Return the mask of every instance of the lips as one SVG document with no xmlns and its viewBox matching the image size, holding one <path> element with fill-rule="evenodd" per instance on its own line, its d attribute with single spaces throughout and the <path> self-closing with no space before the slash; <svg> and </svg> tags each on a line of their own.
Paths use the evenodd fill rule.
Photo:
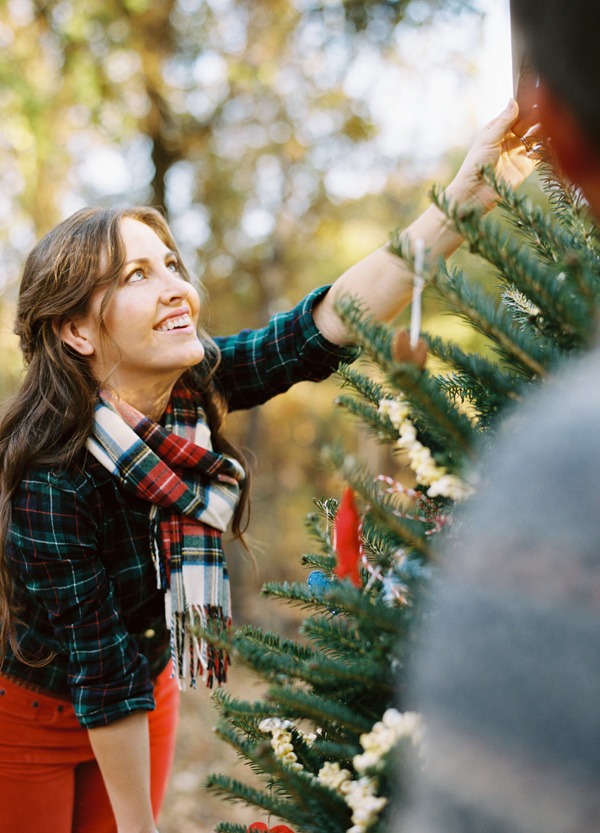
<svg viewBox="0 0 600 833">
<path fill-rule="evenodd" d="M 155 330 L 163 332 L 169 331 L 190 326 L 192 323 L 190 315 L 187 312 L 182 314 L 173 316 L 163 320 L 160 324 L 155 327 Z"/>
</svg>

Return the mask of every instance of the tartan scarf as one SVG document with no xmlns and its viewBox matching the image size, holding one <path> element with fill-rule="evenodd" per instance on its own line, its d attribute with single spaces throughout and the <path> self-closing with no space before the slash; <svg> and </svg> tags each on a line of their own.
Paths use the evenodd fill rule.
<svg viewBox="0 0 600 833">
<path fill-rule="evenodd" d="M 175 672 L 182 689 L 188 675 L 194 688 L 199 671 L 210 688 L 215 677 L 219 683 L 225 681 L 228 659 L 224 651 L 209 645 L 194 633 L 194 624 L 206 628 L 209 619 L 227 629 L 231 626 L 229 582 L 221 538 L 236 508 L 244 472 L 238 461 L 213 451 L 204 411 L 185 387 L 179 383 L 174 388 L 165 413 L 164 428 L 106 390 L 100 390 L 92 431 L 86 447 L 126 490 L 149 502 L 150 539 L 158 586 L 164 590 L 166 621 L 171 633 L 171 647 Z"/>
</svg>

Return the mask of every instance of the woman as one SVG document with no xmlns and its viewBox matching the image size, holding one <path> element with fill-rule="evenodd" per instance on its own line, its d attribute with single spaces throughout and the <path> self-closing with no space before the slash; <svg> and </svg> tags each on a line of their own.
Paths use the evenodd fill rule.
<svg viewBox="0 0 600 833">
<path fill-rule="evenodd" d="M 333 306 L 342 293 L 357 296 L 376 318 L 390 319 L 411 300 L 412 273 L 386 246 L 351 268 L 331 287 L 315 291 L 289 313 L 276 316 L 266 329 L 213 340 L 197 329 L 201 306 L 165 221 L 154 210 L 141 208 L 122 211 L 86 209 L 58 226 L 37 245 L 27 260 L 22 281 L 16 327 L 28 367 L 24 382 L 0 425 L 0 518 L 5 534 L 0 553 L 3 663 L 0 675 L 0 828 L 4 833 L 83 832 L 154 833 L 173 755 L 179 678 L 224 679 L 226 658 L 190 637 L 190 623 L 211 620 L 225 626 L 229 619 L 228 581 L 219 538 L 229 523 L 238 535 L 248 488 L 247 466 L 241 454 L 223 437 L 222 424 L 225 411 L 257 405 L 302 379 L 324 379 L 348 353 L 349 337 Z M 533 169 L 522 144 L 510 131 L 518 110 L 514 102 L 481 132 L 447 193 L 449 199 L 492 207 L 493 197 L 477 177 L 477 163 L 492 163 L 498 176 L 516 186 Z M 404 233 L 411 241 L 424 237 L 432 257 L 447 256 L 462 242 L 433 205 Z"/>
</svg>

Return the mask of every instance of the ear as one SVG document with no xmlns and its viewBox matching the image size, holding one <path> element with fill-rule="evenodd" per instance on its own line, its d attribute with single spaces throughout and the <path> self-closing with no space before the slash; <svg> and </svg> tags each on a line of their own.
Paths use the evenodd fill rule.
<svg viewBox="0 0 600 833">
<path fill-rule="evenodd" d="M 537 92 L 539 119 L 543 131 L 550 139 L 553 150 L 560 165 L 569 180 L 581 187 L 591 204 L 598 208 L 600 201 L 600 152 L 588 138 L 576 116 L 566 102 L 556 96 L 541 78 Z"/>
<path fill-rule="evenodd" d="M 89 337 L 88 328 L 72 318 L 64 318 L 54 322 L 52 327 L 61 340 L 82 356 L 93 356 L 95 352 L 95 347 Z"/>
</svg>

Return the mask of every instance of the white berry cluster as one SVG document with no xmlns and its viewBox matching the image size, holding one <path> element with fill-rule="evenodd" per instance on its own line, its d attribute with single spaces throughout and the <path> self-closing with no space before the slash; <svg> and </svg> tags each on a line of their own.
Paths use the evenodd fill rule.
<svg viewBox="0 0 600 833">
<path fill-rule="evenodd" d="M 339 762 L 325 762 L 319 772 L 317 777 L 320 783 L 343 795 L 347 792 L 347 786 L 352 778 L 352 774 L 349 770 L 341 768 Z"/>
<path fill-rule="evenodd" d="M 421 747 L 424 733 L 422 716 L 414 712 L 401 713 L 394 709 L 389 709 L 384 714 L 382 720 L 376 723 L 370 732 L 361 735 L 360 742 L 365 754 L 354 756 L 353 763 L 355 771 L 359 776 L 355 781 L 350 770 L 341 768 L 339 763 L 326 762 L 318 773 L 318 781 L 341 794 L 352 811 L 353 826 L 348 829 L 347 833 L 366 833 L 369 827 L 375 823 L 381 811 L 387 803 L 387 798 L 376 795 L 378 786 L 377 778 L 363 774 L 369 769 L 376 769 L 380 764 L 384 756 L 400 740 L 405 738 L 410 740 L 414 746 Z"/>
<path fill-rule="evenodd" d="M 374 724 L 371 732 L 361 735 L 360 740 L 361 745 L 365 751 L 360 755 L 356 755 L 353 760 L 353 764 L 357 773 L 362 773 L 369 769 L 377 768 L 386 754 L 402 739 L 408 739 L 419 751 L 423 746 L 424 726 L 422 717 L 419 713 L 410 711 L 402 713 L 393 708 L 387 710 L 380 721 Z"/>
<path fill-rule="evenodd" d="M 387 798 L 375 795 L 377 784 L 376 779 L 364 776 L 355 781 L 350 781 L 345 797 L 346 802 L 352 810 L 352 826 L 348 828 L 347 833 L 364 833 L 377 819 L 380 812 L 387 803 Z"/>
<path fill-rule="evenodd" d="M 472 488 L 454 474 L 449 474 L 446 468 L 437 464 L 433 457 L 429 448 L 420 443 L 417 439 L 415 427 L 408 417 L 410 410 L 406 400 L 402 397 L 395 399 L 382 399 L 379 404 L 379 412 L 387 416 L 398 431 L 399 437 L 397 443 L 407 453 L 411 467 L 415 473 L 418 483 L 429 487 L 427 493 L 429 497 L 443 496 L 458 501 L 471 496 L 473 492 Z"/>
<path fill-rule="evenodd" d="M 339 763 L 326 762 L 318 773 L 318 781 L 341 794 L 352 811 L 352 818 L 353 826 L 348 829 L 347 833 L 364 833 L 377 819 L 379 813 L 387 803 L 387 798 L 376 796 L 377 783 L 375 778 L 363 777 L 353 781 L 352 774 L 349 770 L 341 768 Z"/>
<path fill-rule="evenodd" d="M 298 760 L 293 748 L 292 741 L 292 736 L 290 730 L 294 725 L 291 721 L 278 718 L 265 718 L 259 725 L 259 729 L 263 732 L 272 734 L 271 745 L 277 758 L 286 766 L 295 771 L 299 771 L 303 769 L 302 765 Z"/>
</svg>

